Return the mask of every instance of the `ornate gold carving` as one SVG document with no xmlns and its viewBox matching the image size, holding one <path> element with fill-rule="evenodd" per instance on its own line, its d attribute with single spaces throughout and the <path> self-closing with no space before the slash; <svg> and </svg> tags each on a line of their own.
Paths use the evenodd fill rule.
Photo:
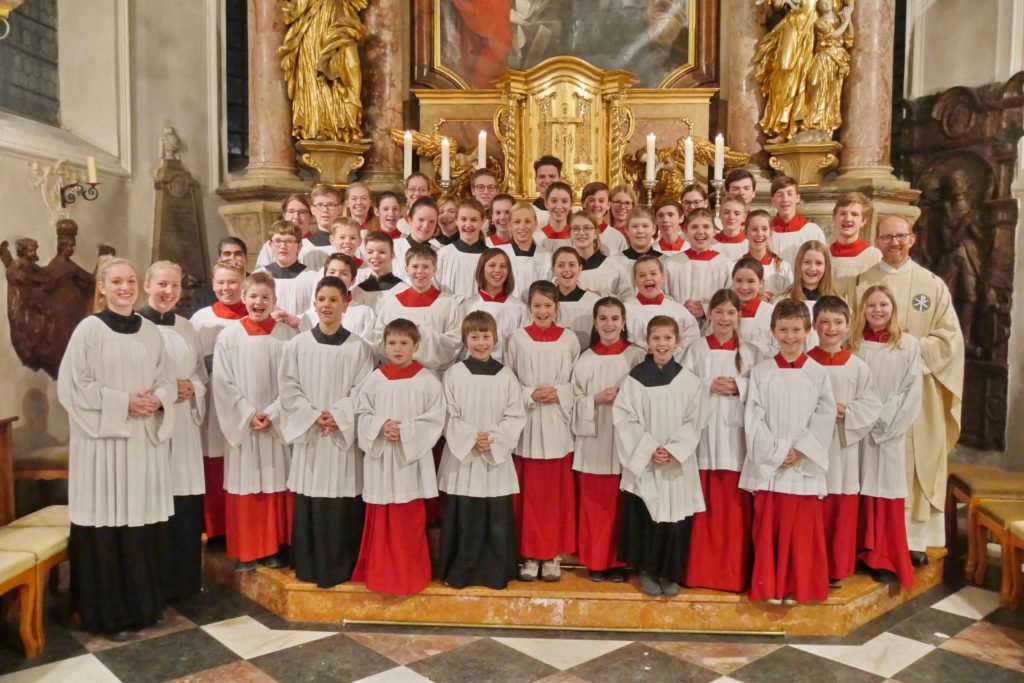
<svg viewBox="0 0 1024 683">
<path fill-rule="evenodd" d="M 417 155 L 431 158 L 434 174 L 431 180 L 432 194 L 440 198 L 463 197 L 468 191 L 470 177 L 474 170 L 477 157 L 477 146 L 461 152 L 457 141 L 449 137 L 450 149 L 450 177 L 451 183 L 447 189 L 440 186 L 441 142 L 446 137 L 440 133 L 440 127 L 448 121 L 443 118 L 436 123 L 434 134 L 425 134 L 418 131 L 412 131 L 413 147 Z M 497 185 L 501 185 L 504 174 L 498 160 L 492 156 L 488 156 L 488 167 L 497 174 Z M 403 145 L 405 131 L 400 129 L 390 129 L 389 136 L 396 144 Z"/>
<path fill-rule="evenodd" d="M 821 143 L 832 139 L 832 134 L 841 124 L 840 105 L 843 83 L 850 70 L 849 48 L 854 44 L 851 20 L 853 0 L 820 0 L 771 0 L 772 8 L 786 10 L 786 14 L 757 44 L 754 61 L 757 65 L 754 72 L 766 101 L 760 126 L 772 143 L 803 142 Z M 837 12 L 838 5 L 845 5 Z"/>
<path fill-rule="evenodd" d="M 623 160 L 625 147 L 635 132 L 635 117 L 631 108 L 625 104 L 626 98 L 625 93 L 617 92 L 604 95 L 604 101 L 609 121 L 609 130 L 610 134 L 608 180 L 609 186 L 614 187 L 624 182 Z"/>
<path fill-rule="evenodd" d="M 363 156 L 370 147 L 370 141 L 345 142 L 325 140 L 300 140 L 295 144 L 300 154 L 300 162 L 318 172 L 318 183 L 338 187 L 347 187 L 350 174 L 364 165 L 365 161 Z"/>
<path fill-rule="evenodd" d="M 362 78 L 358 48 L 367 35 L 367 29 L 357 14 L 367 7 L 367 0 L 289 0 L 282 7 L 283 20 L 288 26 L 279 54 L 289 97 L 292 103 L 292 133 L 297 139 L 362 142 L 362 115 L 361 92 Z"/>
<path fill-rule="evenodd" d="M 671 197 L 677 198 L 681 197 L 684 187 L 685 156 L 684 145 L 685 138 L 679 138 L 673 147 L 656 149 L 657 165 L 656 184 L 652 193 L 654 198 Z M 634 188 L 639 196 L 646 196 L 646 188 L 644 184 L 646 169 L 646 148 L 640 147 L 633 154 L 622 156 L 624 182 Z M 706 180 L 702 174 L 698 175 L 696 168 L 700 166 L 710 166 L 714 165 L 715 149 L 714 142 L 706 138 L 691 137 L 694 147 L 695 180 Z M 747 165 L 751 156 L 725 147 L 725 170 L 729 170 Z M 684 117 L 679 120 L 686 125 L 688 130 L 693 131 L 693 123 Z"/>
<path fill-rule="evenodd" d="M 505 92 L 502 96 L 502 103 L 495 112 L 493 119 L 493 128 L 502 148 L 505 159 L 505 176 L 504 191 L 513 195 L 520 195 L 520 180 L 518 174 L 518 155 L 520 115 L 522 104 L 524 99 L 522 95 Z"/>
<path fill-rule="evenodd" d="M 801 187 L 821 185 L 825 175 L 839 164 L 839 152 L 843 146 L 837 142 L 815 143 L 793 143 L 766 145 L 765 149 L 772 155 L 769 160 L 769 166 L 795 179 Z"/>
</svg>

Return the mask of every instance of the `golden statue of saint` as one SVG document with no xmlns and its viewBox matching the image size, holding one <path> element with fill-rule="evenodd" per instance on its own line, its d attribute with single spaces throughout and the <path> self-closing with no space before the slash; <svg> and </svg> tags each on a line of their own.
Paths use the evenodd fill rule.
<svg viewBox="0 0 1024 683">
<path fill-rule="evenodd" d="M 771 0 L 773 7 L 790 9 L 785 17 L 757 43 L 754 60 L 757 65 L 754 74 L 760 85 L 767 104 L 759 126 L 772 142 L 787 141 L 802 130 L 801 113 L 805 94 L 807 73 L 814 53 L 815 23 L 817 16 L 815 9 L 815 0 Z"/>
<path fill-rule="evenodd" d="M 850 56 L 848 51 L 853 43 L 853 32 L 851 24 L 852 0 L 837 13 L 835 0 L 818 0 L 817 7 L 818 18 L 815 24 L 816 45 L 813 59 L 807 75 L 806 101 L 802 115 L 806 129 L 833 132 L 842 125 L 841 100 L 843 84 L 850 71 Z"/>
<path fill-rule="evenodd" d="M 357 13 L 367 7 L 367 0 L 290 0 L 283 5 L 283 18 L 288 28 L 279 52 L 293 118 L 292 135 L 299 139 L 353 142 L 362 138 L 361 74 L 358 47 L 367 35 L 367 29 Z"/>
</svg>

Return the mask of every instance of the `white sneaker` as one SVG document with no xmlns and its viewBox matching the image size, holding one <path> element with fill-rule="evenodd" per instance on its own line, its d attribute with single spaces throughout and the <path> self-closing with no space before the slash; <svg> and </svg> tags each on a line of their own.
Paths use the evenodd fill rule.
<svg viewBox="0 0 1024 683">
<path fill-rule="evenodd" d="M 561 576 L 560 567 L 560 557 L 557 557 L 551 560 L 544 561 L 541 568 L 540 577 L 543 581 L 552 582 L 559 581 Z"/>
<path fill-rule="evenodd" d="M 522 581 L 530 582 L 537 579 L 539 568 L 539 562 L 534 559 L 525 559 L 520 567 L 519 578 Z"/>
</svg>

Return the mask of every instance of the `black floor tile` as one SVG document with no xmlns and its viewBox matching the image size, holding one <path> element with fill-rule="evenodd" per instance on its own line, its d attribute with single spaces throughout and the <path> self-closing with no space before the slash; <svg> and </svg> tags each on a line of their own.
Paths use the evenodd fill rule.
<svg viewBox="0 0 1024 683">
<path fill-rule="evenodd" d="M 200 626 L 245 615 L 254 617 L 270 613 L 263 606 L 244 597 L 233 588 L 216 582 L 207 577 L 204 583 L 203 591 L 198 595 L 174 604 L 174 608 L 184 616 Z"/>
<path fill-rule="evenodd" d="M 1024 678 L 1020 672 L 943 650 L 937 649 L 898 673 L 893 678 L 903 683 L 1020 683 Z"/>
<path fill-rule="evenodd" d="M 321 683 L 327 681 L 352 681 L 371 676 L 397 666 L 393 661 L 343 635 L 339 634 L 292 648 L 254 658 L 249 661 L 280 683 Z"/>
<path fill-rule="evenodd" d="M 824 658 L 789 647 L 783 647 L 775 652 L 765 656 L 740 669 L 729 674 L 731 678 L 747 683 L 875 683 L 885 680 L 880 677 Z"/>
<path fill-rule="evenodd" d="M 888 632 L 936 646 L 940 646 L 961 631 L 975 623 L 974 619 L 930 608 L 926 608 L 892 628 Z"/>
<path fill-rule="evenodd" d="M 340 622 L 329 623 L 319 622 L 299 622 L 289 621 L 271 612 L 252 617 L 256 620 L 271 629 L 278 630 L 319 631 L 324 632 L 329 631 L 342 632 L 347 630 L 344 624 Z M 408 633 L 404 629 L 400 629 L 402 633 Z"/>
<path fill-rule="evenodd" d="M 569 673 L 594 683 L 622 683 L 626 681 L 642 681 L 646 683 L 708 683 L 720 677 L 718 673 L 679 659 L 641 643 L 633 643 L 570 669 Z"/>
<path fill-rule="evenodd" d="M 1016 610 L 1011 610 L 1000 607 L 988 615 L 985 620 L 997 625 L 1024 631 L 1024 608 Z"/>
<path fill-rule="evenodd" d="M 94 655 L 121 680 L 133 683 L 155 683 L 192 674 L 236 661 L 240 658 L 201 629 L 196 628 L 99 652 Z"/>
<path fill-rule="evenodd" d="M 457 649 L 442 653 L 408 664 L 408 668 L 433 681 L 486 681 L 490 683 L 529 683 L 557 672 L 555 668 L 488 638 L 484 638 Z"/>
</svg>

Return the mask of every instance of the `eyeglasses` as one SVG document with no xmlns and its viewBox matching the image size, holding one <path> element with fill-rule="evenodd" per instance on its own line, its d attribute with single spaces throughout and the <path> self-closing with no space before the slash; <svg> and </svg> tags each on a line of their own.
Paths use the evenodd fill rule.
<svg viewBox="0 0 1024 683">
<path fill-rule="evenodd" d="M 628 200 L 623 201 L 617 200 L 611 201 L 611 205 L 620 207 L 627 206 L 633 206 L 635 202 Z"/>
<path fill-rule="evenodd" d="M 310 216 L 310 211 L 306 209 L 289 209 L 284 212 L 284 216 Z"/>
<path fill-rule="evenodd" d="M 271 243 L 275 246 L 287 246 L 294 245 L 298 244 L 298 240 L 294 239 L 278 239 L 276 238 L 271 240 Z"/>
<path fill-rule="evenodd" d="M 687 207 L 696 207 L 700 206 L 704 204 L 706 200 L 701 199 L 699 200 L 684 200 L 681 202 L 682 206 Z"/>
<path fill-rule="evenodd" d="M 895 241 L 902 244 L 909 240 L 914 235 L 911 233 L 895 233 L 897 234 L 878 235 L 878 241 L 888 243 Z"/>
<path fill-rule="evenodd" d="M 473 186 L 473 190 L 480 191 L 495 191 L 498 189 L 496 185 L 493 184 L 489 185 L 477 184 Z"/>
<path fill-rule="evenodd" d="M 337 208 L 341 205 L 338 203 L 315 203 L 310 207 L 314 210 L 320 210 L 318 211 L 327 210 L 332 210 Z"/>
<path fill-rule="evenodd" d="M 596 229 L 592 226 L 573 226 L 569 229 L 571 233 L 591 233 L 596 232 Z"/>
</svg>

